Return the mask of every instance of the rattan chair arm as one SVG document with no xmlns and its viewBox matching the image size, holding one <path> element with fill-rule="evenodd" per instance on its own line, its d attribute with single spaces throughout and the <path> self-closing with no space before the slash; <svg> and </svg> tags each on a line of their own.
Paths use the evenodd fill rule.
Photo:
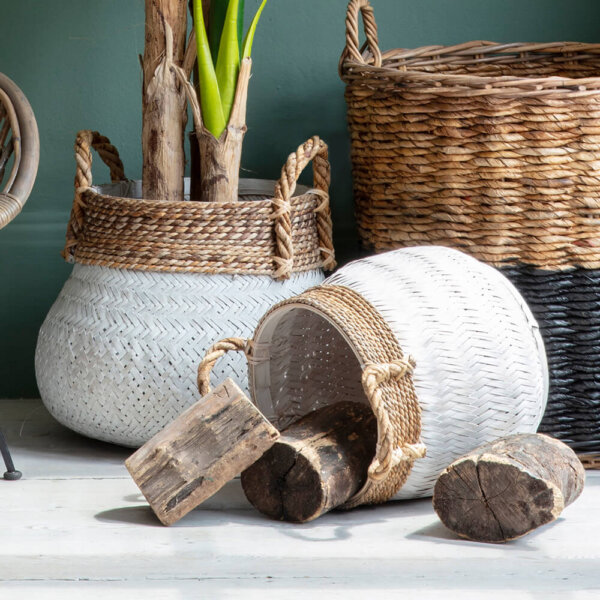
<svg viewBox="0 0 600 600">
<path fill-rule="evenodd" d="M 288 279 L 292 273 L 294 258 L 292 235 L 291 210 L 291 199 L 295 191 L 298 178 L 307 165 L 313 160 L 313 192 L 321 198 L 320 204 L 316 211 L 317 225 L 323 270 L 331 270 L 336 266 L 332 238 L 332 225 L 329 201 L 330 167 L 328 156 L 328 146 L 316 136 L 308 140 L 289 156 L 286 163 L 282 169 L 280 180 L 276 183 L 273 204 L 273 214 L 276 245 L 274 279 Z"/>
<path fill-rule="evenodd" d="M 212 371 L 217 361 L 228 352 L 232 351 L 236 351 L 248 353 L 250 341 L 242 338 L 226 338 L 213 345 L 207 352 L 200 364 L 198 368 L 197 382 L 200 395 L 204 396 L 211 392 L 210 377 Z"/>
<path fill-rule="evenodd" d="M 4 116 L 8 123 L 8 129 L 5 123 L 2 129 L 0 140 L 0 148 L 2 154 L 0 167 L 3 175 L 11 155 L 13 158 L 13 164 L 9 175 L 4 183 L 2 191 L 3 194 L 9 194 L 16 178 L 21 159 L 21 140 L 20 127 L 15 109 L 10 98 L 2 88 L 0 88 L 0 103 L 4 112 Z M 0 180 L 4 179 L 0 175 Z M 10 142 L 8 140 L 10 134 Z"/>
<path fill-rule="evenodd" d="M 362 382 L 363 388 L 377 419 L 378 425 L 378 436 L 376 456 L 370 466 L 368 473 L 369 480 L 376 482 L 384 480 L 392 468 L 403 461 L 413 461 L 420 458 L 424 458 L 426 454 L 426 447 L 423 443 L 407 444 L 401 447 L 394 447 L 394 431 L 383 398 L 381 387 L 383 383 L 403 378 L 414 371 L 415 361 L 410 357 L 387 364 L 369 364 L 365 366 L 362 376 Z"/>
<path fill-rule="evenodd" d="M 62 252 L 63 259 L 73 263 L 78 234 L 83 221 L 82 208 L 83 194 L 92 184 L 92 148 L 96 150 L 103 161 L 110 168 L 110 177 L 112 182 L 122 181 L 126 179 L 122 162 L 116 148 L 110 142 L 108 138 L 95 131 L 83 130 L 78 132 L 74 148 L 76 164 L 75 191 L 73 205 L 67 229 L 65 246 Z"/>
<path fill-rule="evenodd" d="M 0 210 L 0 229 L 19 213 L 29 196 L 33 187 L 37 173 L 40 147 L 38 129 L 31 106 L 23 93 L 13 81 L 5 75 L 0 73 L 0 89 L 8 97 L 16 118 L 12 136 L 14 147 L 15 158 L 2 201 L 3 206 Z"/>
<path fill-rule="evenodd" d="M 368 64 L 362 50 L 359 46 L 359 13 L 362 14 L 366 38 L 366 47 L 368 47 L 373 58 L 373 65 L 380 68 L 382 64 L 382 55 L 379 47 L 377 27 L 375 19 L 373 9 L 368 0 L 351 0 L 348 6 L 346 18 L 346 45 L 341 57 L 339 66 L 340 74 L 342 73 L 344 63 L 348 60 L 362 64 Z"/>
</svg>

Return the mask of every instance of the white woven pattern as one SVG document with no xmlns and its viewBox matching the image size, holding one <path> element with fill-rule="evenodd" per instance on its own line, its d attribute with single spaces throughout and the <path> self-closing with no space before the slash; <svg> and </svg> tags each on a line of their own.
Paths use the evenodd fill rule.
<svg viewBox="0 0 600 600">
<path fill-rule="evenodd" d="M 423 247 L 395 251 L 351 263 L 326 280 L 326 284 L 347 286 L 358 292 L 381 313 L 396 336 L 404 351 L 415 358 L 414 382 L 422 410 L 422 439 L 427 447 L 427 458 L 416 461 L 408 480 L 395 498 L 411 498 L 430 495 L 439 472 L 459 456 L 479 445 L 504 435 L 536 431 L 544 411 L 548 392 L 548 374 L 544 348 L 535 319 L 514 286 L 496 270 L 458 251 L 436 247 Z"/>
<path fill-rule="evenodd" d="M 320 270 L 292 274 L 288 281 L 275 281 L 269 277 L 163 273 L 115 269 L 77 264 L 41 328 L 36 351 L 36 376 L 43 401 L 55 418 L 68 427 L 82 434 L 102 440 L 133 447 L 140 446 L 199 398 L 196 383 L 196 369 L 206 350 L 217 340 L 231 336 L 250 336 L 260 318 L 272 305 L 322 282 L 324 278 Z M 236 353 L 220 361 L 213 375 L 214 385 L 231 376 L 245 391 L 247 387 L 247 368 L 244 356 Z"/>
</svg>

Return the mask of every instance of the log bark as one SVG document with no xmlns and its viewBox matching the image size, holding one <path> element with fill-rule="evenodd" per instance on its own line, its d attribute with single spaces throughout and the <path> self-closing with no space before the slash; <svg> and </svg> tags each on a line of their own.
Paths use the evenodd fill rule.
<svg viewBox="0 0 600 600">
<path fill-rule="evenodd" d="M 541 434 L 521 434 L 499 439 L 492 443 L 481 446 L 468 455 L 461 457 L 441 473 L 434 488 L 433 506 L 444 525 L 462 537 L 481 542 L 503 542 L 520 537 L 537 528 L 556 519 L 565 507 L 573 502 L 582 492 L 585 479 L 585 471 L 575 453 L 562 442 Z"/>
<path fill-rule="evenodd" d="M 198 146 L 199 161 L 200 199 L 209 202 L 237 202 L 239 195 L 239 179 L 243 141 L 247 129 L 246 120 L 247 95 L 252 63 L 250 59 L 244 59 L 241 64 L 236 93 L 231 115 L 226 128 L 222 135 L 217 140 L 201 123 L 201 118 L 196 120 L 196 129 L 195 134 Z"/>
<path fill-rule="evenodd" d="M 326 512 L 342 505 L 352 497 L 366 482 L 369 466 L 375 454 L 377 437 L 377 421 L 370 407 L 355 402 L 342 402 L 317 410 L 293 424 L 284 431 L 279 441 L 257 462 L 242 473 L 242 485 L 247 498 L 260 512 L 274 519 L 301 523 L 315 519 Z"/>
<path fill-rule="evenodd" d="M 127 459 L 126 466 L 134 480 L 163 524 L 170 526 L 215 493 L 226 483 L 261 457 L 279 437 L 279 433 L 254 406 L 231 380 L 226 381 L 185 412 Z"/>
<path fill-rule="evenodd" d="M 142 136 L 143 168 L 143 197 L 148 199 L 178 201 L 183 200 L 185 159 L 184 148 L 184 133 L 186 120 L 185 95 L 179 80 L 171 68 L 172 63 L 181 67 L 184 58 L 187 28 L 187 0 L 146 0 L 145 47 L 143 63 Z"/>
</svg>

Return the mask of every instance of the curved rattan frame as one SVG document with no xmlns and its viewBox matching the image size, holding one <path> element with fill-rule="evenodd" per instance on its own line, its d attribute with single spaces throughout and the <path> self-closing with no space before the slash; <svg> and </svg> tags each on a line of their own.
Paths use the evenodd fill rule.
<svg viewBox="0 0 600 600">
<path fill-rule="evenodd" d="M 23 93 L 10 78 L 0 72 L 0 104 L 3 110 L 1 114 L 2 126 L 0 130 L 0 182 L 5 175 L 4 170 L 12 153 L 14 158 L 12 167 L 0 193 L 0 229 L 6 225 L 18 215 L 31 192 L 36 178 L 39 161 L 40 146 L 38 128 L 31 106 Z"/>
</svg>

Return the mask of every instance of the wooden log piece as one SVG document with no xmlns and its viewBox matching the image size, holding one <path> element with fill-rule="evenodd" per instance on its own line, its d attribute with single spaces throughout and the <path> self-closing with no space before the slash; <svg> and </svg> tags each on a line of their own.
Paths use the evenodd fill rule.
<svg viewBox="0 0 600 600">
<path fill-rule="evenodd" d="M 155 436 L 126 460 L 126 466 L 135 482 L 162 523 L 166 525 L 173 524 L 216 492 L 226 483 L 257 460 L 279 438 L 279 433 L 264 417 L 231 380 L 227 379 L 224 383 L 208 394 Z"/>
<path fill-rule="evenodd" d="M 326 512 L 344 504 L 363 486 L 367 478 L 368 468 L 375 454 L 377 437 L 377 421 L 369 406 L 353 402 L 341 402 L 318 410 L 309 414 L 293 424 L 284 431 L 279 441 L 257 462 L 242 473 L 242 485 L 247 498 L 259 511 L 271 518 L 299 523 L 313 520 Z"/>
<path fill-rule="evenodd" d="M 433 506 L 444 525 L 462 537 L 481 542 L 503 542 L 520 537 L 537 528 L 556 519 L 565 507 L 572 503 L 582 492 L 585 479 L 585 472 L 581 463 L 573 451 L 561 442 L 543 434 L 521 434 L 507 437 L 482 446 L 455 461 L 440 474 L 434 489 Z"/>
</svg>

